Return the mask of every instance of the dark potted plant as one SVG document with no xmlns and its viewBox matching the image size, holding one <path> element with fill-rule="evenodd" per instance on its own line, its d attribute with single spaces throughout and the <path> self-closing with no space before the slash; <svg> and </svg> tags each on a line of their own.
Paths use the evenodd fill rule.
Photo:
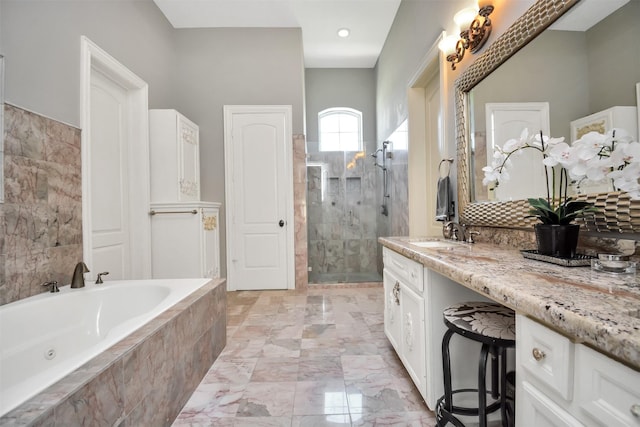
<svg viewBox="0 0 640 427">
<path fill-rule="evenodd" d="M 537 198 L 529 198 L 528 201 L 531 206 L 528 217 L 537 217 L 541 222 L 534 226 L 538 250 L 540 254 L 564 258 L 575 258 L 579 232 L 579 225 L 573 223 L 574 220 L 588 213 L 598 211 L 590 202 L 577 201 L 567 198 L 553 206 L 551 199 Z"/>
</svg>

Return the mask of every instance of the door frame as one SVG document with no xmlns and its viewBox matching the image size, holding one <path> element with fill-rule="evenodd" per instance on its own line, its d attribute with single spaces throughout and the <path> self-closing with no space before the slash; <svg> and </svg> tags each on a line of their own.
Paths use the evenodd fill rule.
<svg viewBox="0 0 640 427">
<path fill-rule="evenodd" d="M 426 53 L 416 71 L 409 81 L 407 90 L 408 110 L 408 131 L 409 145 L 408 168 L 408 187 L 409 231 L 410 235 L 421 236 L 435 236 L 441 232 L 441 226 L 435 221 L 437 186 L 438 165 L 441 159 L 453 157 L 448 152 L 446 141 L 450 140 L 449 135 L 455 133 L 446 128 L 447 118 L 453 103 L 449 104 L 445 89 L 447 82 L 444 67 L 445 62 L 438 45 L 444 35 L 444 31 Z M 438 76 L 440 95 L 440 114 L 437 147 L 429 145 L 427 139 L 426 102 L 427 98 L 426 85 L 436 76 Z M 455 177 L 455 168 L 451 167 L 450 175 Z M 431 185 L 427 185 L 433 176 L 436 180 Z"/>
<path fill-rule="evenodd" d="M 225 203 L 226 259 L 227 275 L 226 280 L 227 290 L 232 291 L 237 290 L 233 275 L 232 255 L 235 248 L 235 243 L 233 239 L 233 219 L 235 215 L 230 196 L 235 190 L 232 180 L 234 170 L 233 161 L 234 147 L 232 141 L 232 132 L 233 114 L 240 114 L 282 113 L 285 117 L 285 134 L 286 190 L 285 194 L 286 200 L 286 208 L 285 219 L 287 226 L 285 230 L 286 234 L 286 270 L 287 284 L 286 289 L 295 289 L 294 210 L 293 163 L 292 105 L 223 105 L 224 123 L 224 154 L 225 176 Z"/>
<path fill-rule="evenodd" d="M 92 74 L 97 71 L 123 87 L 127 92 L 130 113 L 128 133 L 130 166 L 129 171 L 129 210 L 131 279 L 151 278 L 151 245 L 149 209 L 150 197 L 148 104 L 148 84 L 85 36 L 81 36 L 80 117 L 81 130 L 82 182 L 83 259 L 91 271 L 93 270 L 91 204 L 91 142 L 90 115 Z"/>
</svg>

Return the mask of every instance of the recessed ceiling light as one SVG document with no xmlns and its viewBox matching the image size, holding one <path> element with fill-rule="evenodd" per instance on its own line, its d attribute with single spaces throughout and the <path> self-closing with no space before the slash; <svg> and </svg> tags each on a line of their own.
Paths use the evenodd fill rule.
<svg viewBox="0 0 640 427">
<path fill-rule="evenodd" d="M 339 37 L 344 38 L 348 37 L 350 34 L 350 30 L 347 28 L 342 28 L 338 30 L 337 33 Z"/>
</svg>

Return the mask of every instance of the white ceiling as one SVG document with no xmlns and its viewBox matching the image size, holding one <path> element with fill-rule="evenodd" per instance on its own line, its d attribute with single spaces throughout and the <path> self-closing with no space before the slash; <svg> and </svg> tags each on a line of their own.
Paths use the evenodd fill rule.
<svg viewBox="0 0 640 427">
<path fill-rule="evenodd" d="M 586 31 L 596 24 L 627 3 L 630 0 L 591 0 L 587 1 L 582 1 L 572 8 L 552 25 L 550 29 L 569 31 Z"/>
<path fill-rule="evenodd" d="M 242 27 L 283 28 L 302 28 L 305 68 L 373 68 L 377 60 L 395 16 L 401 0 L 153 0 L 175 28 L 219 28 Z M 345 40 L 337 36 L 338 29 L 347 27 L 352 33 Z"/>
</svg>

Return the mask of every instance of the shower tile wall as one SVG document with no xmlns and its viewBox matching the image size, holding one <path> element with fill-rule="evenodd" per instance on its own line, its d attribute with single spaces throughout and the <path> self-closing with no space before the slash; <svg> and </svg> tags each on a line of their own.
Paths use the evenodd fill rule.
<svg viewBox="0 0 640 427">
<path fill-rule="evenodd" d="M 82 259 L 80 130 L 70 126 L 5 103 L 4 141 L 5 203 L 0 204 L 0 279 L 0 305 L 31 296 L 46 291 L 41 285 L 44 281 L 53 280 L 69 284 L 74 265 Z"/>
<path fill-rule="evenodd" d="M 389 197 L 387 201 L 389 212 L 389 235 L 394 236 L 404 236 L 409 235 L 408 195 L 408 150 L 397 150 L 393 152 L 394 156 L 389 165 L 389 179 L 388 183 L 389 193 Z"/>
<path fill-rule="evenodd" d="M 312 270 L 309 274 L 310 283 L 325 281 L 319 277 L 343 277 L 335 281 L 344 281 L 346 277 L 356 278 L 361 277 L 373 277 L 378 270 L 377 261 L 377 231 L 376 216 L 378 209 L 378 196 L 379 188 L 376 184 L 376 170 L 371 158 L 366 159 L 363 152 L 323 152 L 309 154 L 307 160 L 308 190 L 308 218 L 309 264 Z"/>
</svg>

